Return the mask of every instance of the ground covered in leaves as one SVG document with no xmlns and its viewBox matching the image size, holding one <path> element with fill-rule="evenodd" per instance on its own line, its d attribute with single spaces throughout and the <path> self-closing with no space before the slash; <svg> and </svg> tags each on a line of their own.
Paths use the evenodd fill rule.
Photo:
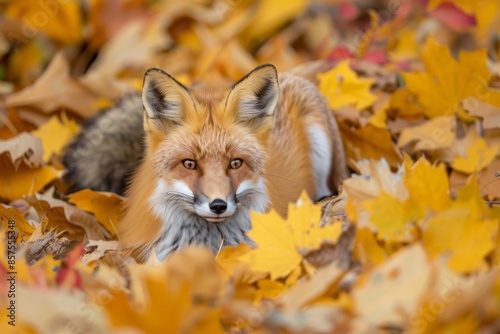
<svg viewBox="0 0 500 334">
<path fill-rule="evenodd" d="M 0 327 L 2 333 L 359 333 L 498 333 L 500 329 L 500 237 L 499 178 L 500 168 L 500 70 L 498 37 L 500 33 L 500 3 L 496 0 L 338 1 L 272 0 L 105 1 L 19 0 L 1 3 L 0 42 L 0 239 Z M 252 215 L 253 229 L 250 234 L 259 247 L 224 248 L 216 257 L 206 249 L 194 247 L 178 251 L 156 266 L 139 265 L 122 253 L 114 231 L 120 220 L 123 197 L 86 190 L 67 195 L 61 162 L 62 149 L 80 129 L 79 124 L 129 91 L 141 89 L 143 72 L 149 67 L 161 67 L 184 83 L 215 85 L 233 83 L 262 62 L 274 63 L 280 72 L 297 71 L 309 74 L 324 95 L 338 121 L 353 176 L 345 181 L 339 196 L 314 204 L 304 195 L 290 208 L 287 221 L 274 212 Z"/>
</svg>

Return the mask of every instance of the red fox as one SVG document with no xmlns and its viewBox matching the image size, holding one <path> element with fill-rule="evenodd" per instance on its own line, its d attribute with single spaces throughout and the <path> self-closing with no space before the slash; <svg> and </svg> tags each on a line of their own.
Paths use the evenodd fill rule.
<svg viewBox="0 0 500 334">
<path fill-rule="evenodd" d="M 153 251 L 161 261 L 172 251 L 189 244 L 203 244 L 216 253 L 221 244 L 235 246 L 242 242 L 254 244 L 246 234 L 251 228 L 249 210 L 264 212 L 272 205 L 281 215 L 286 215 L 288 202 L 295 201 L 303 189 L 315 200 L 332 195 L 347 174 L 344 152 L 336 121 L 314 84 L 303 78 L 289 74 L 278 75 L 274 65 L 266 64 L 258 67 L 228 89 L 188 89 L 164 71 L 154 68 L 145 73 L 142 97 L 143 114 L 137 111 L 131 116 L 123 113 L 124 105 L 109 111 L 107 130 L 102 127 L 107 115 L 101 116 L 87 124 L 86 129 L 69 149 L 65 162 L 75 188 L 89 188 L 119 191 L 123 188 L 123 167 L 115 167 L 126 163 L 128 171 L 143 156 L 126 192 L 127 203 L 124 217 L 118 228 L 118 236 L 123 246 L 140 262 L 146 261 Z M 121 142 L 129 148 L 120 150 L 115 146 L 114 152 L 103 152 L 107 139 L 112 134 L 116 140 L 115 118 L 122 110 Z M 91 150 L 102 152 L 83 157 L 81 148 L 86 142 Z M 106 160 L 106 172 L 100 181 L 95 179 L 102 164 Z M 78 166 L 84 158 L 94 165 L 84 170 Z M 100 136 L 89 137 L 89 132 L 99 128 Z M 132 97 L 128 103 L 135 107 L 139 102 L 137 97 Z M 134 155 L 135 162 L 125 161 L 129 155 Z M 145 138 L 143 144 L 137 137 L 136 131 Z M 143 130 L 138 129 L 137 123 L 142 124 Z M 114 176 L 115 169 L 122 171 Z"/>
</svg>

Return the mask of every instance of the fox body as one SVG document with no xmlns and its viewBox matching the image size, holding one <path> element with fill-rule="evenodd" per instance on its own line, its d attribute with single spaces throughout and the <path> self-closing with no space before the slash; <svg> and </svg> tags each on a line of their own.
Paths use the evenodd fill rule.
<svg viewBox="0 0 500 334">
<path fill-rule="evenodd" d="M 142 96 L 143 113 L 134 110 L 123 122 L 124 145 L 132 140 L 137 147 L 124 153 L 116 147 L 114 152 L 100 158 L 114 161 L 104 168 L 108 172 L 101 181 L 94 179 L 99 172 L 99 157 L 93 156 L 93 164 L 94 178 L 81 176 L 81 154 L 74 154 L 85 143 L 98 151 L 105 147 L 106 137 L 115 136 L 114 131 L 99 130 L 101 137 L 94 136 L 94 145 L 88 144 L 92 127 L 88 127 L 68 150 L 67 161 L 74 160 L 68 174 L 77 188 L 88 187 L 100 190 L 109 190 L 111 184 L 119 190 L 123 187 L 123 175 L 133 167 L 120 167 L 127 158 L 139 150 L 142 159 L 134 173 L 126 193 L 127 201 L 125 215 L 118 229 L 118 235 L 123 246 L 131 251 L 137 260 L 143 262 L 154 252 L 160 260 L 176 249 L 191 244 L 203 244 L 216 252 L 221 245 L 236 245 L 242 242 L 254 244 L 246 234 L 251 228 L 249 209 L 264 213 L 271 205 L 284 216 L 289 203 L 295 200 L 304 188 L 313 200 L 331 195 L 347 175 L 344 153 L 336 122 L 314 84 L 300 77 L 288 74 L 278 75 L 273 65 L 261 65 L 228 89 L 204 90 L 187 88 L 159 68 L 146 71 Z M 130 107 L 136 105 L 142 111 L 138 97 L 131 97 Z M 96 130 L 103 121 L 104 115 L 91 123 Z M 137 123 L 141 124 L 143 131 L 137 130 Z"/>
</svg>

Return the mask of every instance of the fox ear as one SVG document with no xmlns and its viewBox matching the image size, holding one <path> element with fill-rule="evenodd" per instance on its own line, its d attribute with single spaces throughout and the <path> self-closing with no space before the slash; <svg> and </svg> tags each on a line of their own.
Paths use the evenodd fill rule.
<svg viewBox="0 0 500 334">
<path fill-rule="evenodd" d="M 185 119 L 186 109 L 194 105 L 192 98 L 187 88 L 180 83 L 167 73 L 157 68 L 151 68 L 146 71 L 144 78 L 142 100 L 148 119 L 158 120 L 161 122 L 168 121 L 176 125 L 181 124 Z"/>
<path fill-rule="evenodd" d="M 265 64 L 256 68 L 234 85 L 229 93 L 226 101 L 225 110 L 234 110 L 237 122 L 243 123 L 257 128 L 265 124 L 272 124 L 274 118 L 274 114 L 279 98 L 279 88 L 276 68 L 270 64 Z"/>
</svg>

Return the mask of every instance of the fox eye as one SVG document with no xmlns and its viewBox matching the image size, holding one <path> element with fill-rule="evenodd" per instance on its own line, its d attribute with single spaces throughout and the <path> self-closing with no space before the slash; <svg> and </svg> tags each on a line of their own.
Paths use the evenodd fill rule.
<svg viewBox="0 0 500 334">
<path fill-rule="evenodd" d="M 182 161 L 182 165 L 187 169 L 193 170 L 197 168 L 197 165 L 195 161 L 194 160 L 186 159 Z"/>
<path fill-rule="evenodd" d="M 243 162 L 243 160 L 239 158 L 235 159 L 234 159 L 230 162 L 229 167 L 231 169 L 237 169 L 241 167 Z"/>
</svg>

